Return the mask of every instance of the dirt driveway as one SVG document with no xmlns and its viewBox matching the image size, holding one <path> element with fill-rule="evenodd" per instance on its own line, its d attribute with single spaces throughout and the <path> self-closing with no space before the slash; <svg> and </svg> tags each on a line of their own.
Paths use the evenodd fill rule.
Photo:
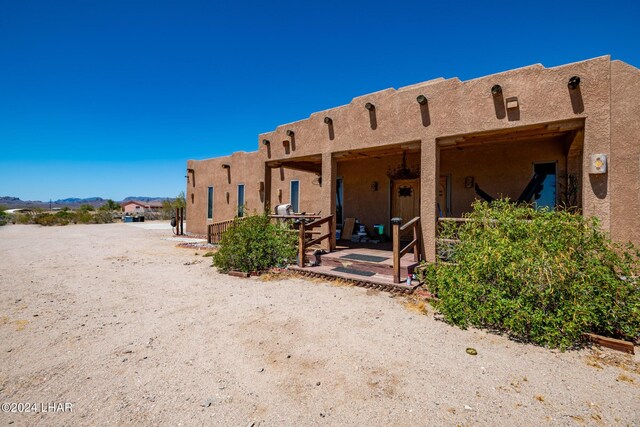
<svg viewBox="0 0 640 427">
<path fill-rule="evenodd" d="M 211 425 L 234 426 L 330 425 L 377 426 L 440 425 L 640 425 L 640 358 L 607 351 L 558 352 L 523 344 L 477 330 L 460 330 L 405 308 L 402 298 L 369 290 L 298 279 L 271 281 L 236 278 L 217 274 L 207 259 L 189 249 L 177 248 L 166 230 L 143 229 L 124 224 L 55 227 L 23 226 L 0 226 L 0 402 L 31 404 L 12 407 L 30 413 L 0 412 L 1 425 Z M 478 349 L 475 357 L 464 352 L 467 347 Z"/>
</svg>

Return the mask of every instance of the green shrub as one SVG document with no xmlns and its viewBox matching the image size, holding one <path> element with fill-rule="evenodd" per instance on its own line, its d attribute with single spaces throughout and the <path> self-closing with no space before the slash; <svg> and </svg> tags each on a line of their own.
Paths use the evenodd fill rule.
<svg viewBox="0 0 640 427">
<path fill-rule="evenodd" d="M 93 223 L 93 215 L 89 212 L 85 210 L 81 210 L 83 211 L 77 211 L 74 216 L 74 222 L 78 224 L 89 224 Z"/>
<path fill-rule="evenodd" d="M 296 244 L 296 234 L 289 232 L 288 226 L 280 223 L 271 223 L 270 219 L 266 213 L 259 215 L 254 215 L 235 220 L 232 227 L 224 234 L 220 244 L 220 250 L 213 255 L 213 265 L 217 267 L 224 272 L 231 270 L 247 272 L 264 271 L 277 266 L 285 266 L 294 261 L 297 253 Z"/>
<path fill-rule="evenodd" d="M 38 213 L 33 217 L 33 221 L 34 223 L 39 225 L 46 226 L 59 225 L 61 220 L 54 215 L 53 214 L 45 213 Z"/>
<path fill-rule="evenodd" d="M 19 213 L 17 213 L 13 216 L 15 223 L 20 224 L 33 224 L 34 222 L 34 216 L 29 214 Z"/>
<path fill-rule="evenodd" d="M 518 339 L 552 347 L 568 348 L 580 344 L 583 333 L 588 332 L 629 340 L 637 340 L 640 336 L 640 253 L 632 246 L 623 247 L 611 243 L 600 229 L 598 221 L 567 212 L 542 211 L 526 206 L 517 206 L 506 201 L 497 201 L 491 204 L 477 202 L 468 217 L 470 221 L 457 226 L 453 223 L 445 223 L 440 237 L 460 239 L 451 256 L 451 262 L 426 266 L 421 277 L 438 299 L 434 304 L 446 321 L 464 327 L 470 325 L 503 331 Z"/>
</svg>

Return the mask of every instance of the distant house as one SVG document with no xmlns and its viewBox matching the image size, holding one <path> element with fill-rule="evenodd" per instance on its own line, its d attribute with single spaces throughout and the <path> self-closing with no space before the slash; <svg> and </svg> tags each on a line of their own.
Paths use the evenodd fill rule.
<svg viewBox="0 0 640 427">
<path fill-rule="evenodd" d="M 148 212 L 159 212 L 162 208 L 162 202 L 144 202 L 131 200 L 121 203 L 122 210 L 126 214 L 136 214 Z"/>
</svg>

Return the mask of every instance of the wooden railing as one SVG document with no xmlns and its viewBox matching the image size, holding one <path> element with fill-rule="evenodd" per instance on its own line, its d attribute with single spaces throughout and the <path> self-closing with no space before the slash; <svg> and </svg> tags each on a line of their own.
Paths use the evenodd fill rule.
<svg viewBox="0 0 640 427">
<path fill-rule="evenodd" d="M 223 235 L 233 224 L 236 219 L 242 220 L 247 217 L 241 217 L 232 219 L 218 222 L 207 225 L 207 239 L 209 244 L 219 244 Z M 321 216 L 312 214 L 295 214 L 293 215 L 268 215 L 272 220 L 281 221 L 303 220 L 313 220 L 322 218 Z M 298 230 L 291 229 L 290 232 L 298 233 Z"/>
<path fill-rule="evenodd" d="M 394 283 L 400 283 L 400 272 L 401 268 L 400 261 L 402 257 L 412 249 L 413 249 L 413 257 L 415 262 L 420 261 L 421 255 L 421 240 L 420 217 L 416 217 L 401 226 L 402 218 L 392 218 L 391 222 L 393 231 L 393 261 Z M 402 249 L 400 247 L 400 238 L 401 232 L 409 228 L 412 227 L 413 231 L 413 240 Z"/>
<path fill-rule="evenodd" d="M 207 229 L 207 240 L 209 244 L 216 244 L 220 243 L 223 235 L 234 223 L 236 219 L 242 220 L 245 217 L 242 217 L 229 220 L 222 221 L 210 224 L 208 224 Z"/>
<path fill-rule="evenodd" d="M 333 215 L 330 215 L 307 224 L 303 221 L 300 223 L 298 233 L 299 233 L 298 258 L 298 266 L 302 268 L 306 263 L 306 251 L 309 246 L 320 243 L 328 238 L 329 242 L 330 250 L 333 250 L 332 235 L 335 235 L 335 224 Z M 328 224 L 329 232 L 314 238 L 313 235 L 321 234 L 312 230 L 321 226 L 324 224 Z"/>
</svg>

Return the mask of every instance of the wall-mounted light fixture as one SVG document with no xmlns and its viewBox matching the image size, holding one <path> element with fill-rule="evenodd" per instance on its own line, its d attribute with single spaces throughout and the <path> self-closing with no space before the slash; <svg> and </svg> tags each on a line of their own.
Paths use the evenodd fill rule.
<svg viewBox="0 0 640 427">
<path fill-rule="evenodd" d="M 378 183 L 377 181 L 373 181 L 371 185 L 371 190 L 375 192 L 376 191 L 378 191 Z"/>
<path fill-rule="evenodd" d="M 374 110 L 375 109 L 375 105 L 371 103 L 367 102 L 365 105 L 365 108 L 370 111 Z"/>
<path fill-rule="evenodd" d="M 500 85 L 496 84 L 491 88 L 491 92 L 493 96 L 498 96 L 502 94 L 502 88 Z"/>
<path fill-rule="evenodd" d="M 257 190 L 260 192 L 264 191 L 265 185 L 264 186 L 264 181 L 258 181 L 257 186 Z"/>
<path fill-rule="evenodd" d="M 332 124 L 333 122 L 331 118 L 329 117 L 325 117 L 324 119 L 324 123 L 328 125 Z"/>
<path fill-rule="evenodd" d="M 262 142 L 263 145 L 269 145 L 270 143 L 270 141 L 266 139 L 263 139 Z"/>
<path fill-rule="evenodd" d="M 590 157 L 589 174 L 602 174 L 607 173 L 607 154 L 592 154 Z"/>
<path fill-rule="evenodd" d="M 230 164 L 225 164 L 227 163 L 223 164 L 222 163 L 222 168 L 225 169 L 230 169 Z"/>
<path fill-rule="evenodd" d="M 290 137 L 294 136 L 294 131 L 290 130 L 287 130 L 286 133 L 286 135 Z"/>
<path fill-rule="evenodd" d="M 423 95 L 419 95 L 416 99 L 419 104 L 422 105 L 426 105 L 428 101 L 426 97 Z"/>
<path fill-rule="evenodd" d="M 568 88 L 574 90 L 572 89 L 576 89 L 580 84 L 581 79 L 580 78 L 579 76 L 573 76 L 569 79 L 568 84 Z"/>
</svg>

